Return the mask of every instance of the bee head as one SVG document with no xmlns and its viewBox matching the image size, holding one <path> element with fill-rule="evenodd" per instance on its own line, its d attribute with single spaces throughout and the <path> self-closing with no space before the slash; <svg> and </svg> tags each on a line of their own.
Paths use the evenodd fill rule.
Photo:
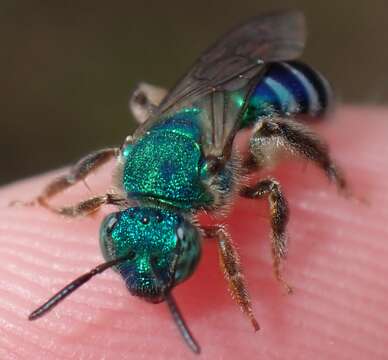
<svg viewBox="0 0 388 360">
<path fill-rule="evenodd" d="M 118 264 L 115 268 L 122 276 L 131 294 L 141 297 L 148 301 L 156 303 L 164 300 L 164 296 L 173 286 L 187 278 L 194 270 L 200 257 L 200 233 L 191 223 L 182 216 L 169 210 L 149 207 L 134 207 L 108 215 L 102 223 L 100 233 L 100 244 L 104 257 L 108 261 L 124 256 L 128 256 L 128 260 Z"/>
</svg>

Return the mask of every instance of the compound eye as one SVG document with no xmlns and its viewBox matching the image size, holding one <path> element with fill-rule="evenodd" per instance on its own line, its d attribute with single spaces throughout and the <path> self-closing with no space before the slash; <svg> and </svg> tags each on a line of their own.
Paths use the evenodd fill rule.
<svg viewBox="0 0 388 360">
<path fill-rule="evenodd" d="M 191 251 L 192 246 L 196 245 L 198 243 L 200 236 L 197 229 L 190 223 L 188 221 L 184 220 L 176 229 L 177 244 L 176 251 L 177 254 L 180 255 L 187 253 L 187 251 Z"/>
<path fill-rule="evenodd" d="M 116 258 L 116 250 L 117 244 L 112 237 L 112 234 L 115 228 L 115 227 L 119 220 L 118 218 L 118 214 L 112 213 L 105 218 L 102 223 L 100 229 L 100 247 L 104 257 L 107 262 Z"/>
<path fill-rule="evenodd" d="M 186 235 L 185 233 L 185 229 L 183 225 L 181 225 L 177 228 L 176 233 L 177 237 L 179 241 L 184 241 Z"/>
<path fill-rule="evenodd" d="M 114 228 L 118 221 L 116 214 L 112 214 L 108 216 L 104 222 L 105 226 L 105 232 L 110 236 L 113 231 Z"/>
<path fill-rule="evenodd" d="M 184 222 L 176 229 L 177 242 L 176 249 L 176 253 L 179 255 L 186 250 L 187 246 L 188 234 L 189 230 Z"/>
</svg>

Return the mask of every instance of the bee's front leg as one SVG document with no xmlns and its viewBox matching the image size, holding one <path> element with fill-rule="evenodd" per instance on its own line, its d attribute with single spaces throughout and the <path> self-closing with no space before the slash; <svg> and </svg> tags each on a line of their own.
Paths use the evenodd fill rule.
<svg viewBox="0 0 388 360">
<path fill-rule="evenodd" d="M 240 195 L 247 198 L 255 199 L 259 199 L 267 196 L 269 201 L 271 221 L 271 228 L 272 232 L 271 237 L 271 243 L 273 262 L 273 267 L 276 279 L 283 284 L 289 294 L 292 292 L 292 288 L 284 279 L 281 272 L 281 260 L 285 258 L 287 254 L 287 245 L 286 226 L 288 222 L 289 212 L 287 202 L 281 190 L 279 183 L 272 179 L 267 179 L 258 182 L 254 187 L 243 187 L 240 191 Z"/>
<path fill-rule="evenodd" d="M 85 178 L 113 158 L 118 156 L 120 151 L 119 148 L 106 148 L 94 152 L 87 155 L 80 160 L 70 169 L 69 173 L 61 176 L 55 179 L 48 184 L 46 186 L 38 197 L 30 202 L 21 204 L 30 205 L 38 204 L 52 211 L 67 216 L 72 217 L 84 215 L 95 211 L 104 204 L 111 203 L 114 196 L 109 194 L 93 197 L 87 200 L 71 206 L 61 207 L 56 207 L 49 204 L 50 199 L 76 184 L 85 180 Z M 19 202 L 12 202 L 11 204 L 16 204 Z"/>
<path fill-rule="evenodd" d="M 44 206 L 51 211 L 55 213 L 69 217 L 75 217 L 88 215 L 93 213 L 98 210 L 104 205 L 114 205 L 122 207 L 128 205 L 126 200 L 115 194 L 111 193 L 106 194 L 92 197 L 88 199 L 72 205 L 60 207 L 53 207 L 49 205 Z"/>
</svg>

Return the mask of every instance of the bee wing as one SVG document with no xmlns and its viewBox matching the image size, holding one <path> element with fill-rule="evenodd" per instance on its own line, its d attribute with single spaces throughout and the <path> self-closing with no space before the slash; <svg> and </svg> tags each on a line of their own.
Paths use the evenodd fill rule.
<svg viewBox="0 0 388 360">
<path fill-rule="evenodd" d="M 305 24 L 303 14 L 297 11 L 284 11 L 256 17 L 229 32 L 203 53 L 195 63 L 187 75 L 183 77 L 162 102 L 160 109 L 162 113 L 190 97 L 197 97 L 211 92 L 215 89 L 219 91 L 225 88 L 230 89 L 241 86 L 239 75 L 247 74 L 246 79 L 258 73 L 264 62 L 290 60 L 299 57 L 304 48 L 305 38 Z"/>
<path fill-rule="evenodd" d="M 221 38 L 212 46 L 205 51 L 194 64 L 191 69 L 164 98 L 156 111 L 139 131 L 140 135 L 163 115 L 172 113 L 182 108 L 197 103 L 211 112 L 202 119 L 205 135 L 204 144 L 215 150 L 222 151 L 223 147 L 229 138 L 241 111 L 243 102 L 230 101 L 230 95 L 237 93 L 243 99 L 247 98 L 253 83 L 258 82 L 267 62 L 293 59 L 298 57 L 303 50 L 305 41 L 305 24 L 303 14 L 297 11 L 282 11 L 256 17 L 234 29 Z"/>
</svg>

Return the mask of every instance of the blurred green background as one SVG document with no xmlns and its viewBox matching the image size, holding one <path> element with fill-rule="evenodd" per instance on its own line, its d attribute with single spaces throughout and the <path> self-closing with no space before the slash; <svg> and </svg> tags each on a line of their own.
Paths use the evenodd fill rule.
<svg viewBox="0 0 388 360">
<path fill-rule="evenodd" d="M 304 59 L 318 68 L 330 79 L 340 99 L 347 102 L 385 103 L 388 98 L 388 81 L 387 76 L 388 44 L 387 25 L 388 1 L 343 0 L 315 1 L 246 0 L 230 1 L 149 1 L 101 2 L 95 1 L 67 2 L 49 1 L 1 1 L 0 8 L 0 34 L 1 46 L 0 69 L 2 79 L 0 89 L 1 108 L 0 155 L 1 171 L 0 184 L 70 163 L 89 151 L 108 145 L 120 144 L 127 134 L 132 132 L 135 125 L 127 109 L 129 91 L 141 80 L 170 87 L 193 61 L 201 50 L 207 46 L 219 35 L 232 26 L 251 16 L 273 9 L 296 8 L 303 10 L 307 18 L 309 29 L 309 39 Z"/>
</svg>

